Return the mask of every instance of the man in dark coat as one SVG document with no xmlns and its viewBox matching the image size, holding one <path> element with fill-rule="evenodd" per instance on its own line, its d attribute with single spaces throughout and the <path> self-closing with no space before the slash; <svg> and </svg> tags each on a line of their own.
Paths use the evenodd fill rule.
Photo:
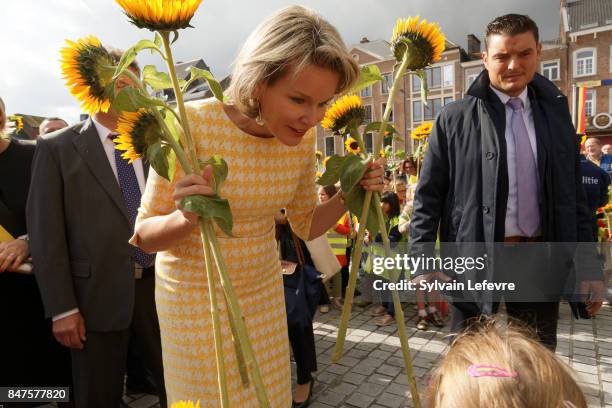
<svg viewBox="0 0 612 408">
<path fill-rule="evenodd" d="M 44 136 L 38 140 L 32 167 L 32 178 L 26 212 L 34 269 L 47 317 L 52 317 L 54 337 L 71 351 L 76 408 L 118 408 L 122 402 L 128 345 L 131 339 L 139 345 L 158 386 L 161 407 L 167 407 L 163 374 L 160 333 L 154 298 L 155 282 L 154 257 L 139 250 L 129 244 L 149 165 L 139 159 L 130 164 L 119 155 L 113 140 L 120 113 L 112 108 L 107 112 L 98 111 L 86 121 Z M 117 91 L 133 84 L 126 78 L 120 77 L 115 84 Z M 129 67 L 135 75 L 139 74 L 138 66 L 134 63 Z M 120 53 L 114 58 L 119 62 Z"/>
<path fill-rule="evenodd" d="M 486 50 L 483 54 L 485 69 L 469 89 L 464 99 L 446 106 L 435 121 L 414 201 L 414 212 L 410 227 L 410 243 L 414 249 L 435 241 L 439 232 L 440 242 L 486 243 L 490 274 L 498 281 L 516 274 L 533 279 L 543 287 L 551 283 L 556 287 L 563 286 L 570 272 L 555 271 L 554 279 L 533 267 L 534 257 L 513 256 L 510 263 L 493 262 L 493 243 L 524 248 L 523 242 L 593 242 L 591 220 L 586 205 L 581 180 L 577 138 L 569 115 L 567 99 L 556 86 L 537 73 L 541 46 L 538 41 L 538 27 L 528 16 L 510 14 L 496 19 L 488 25 L 486 35 Z M 559 301 L 558 297 L 506 302 L 508 315 L 523 320 L 537 331 L 541 341 L 553 349 L 556 345 L 556 335 Z M 488 298 L 472 293 L 473 300 L 453 302 L 453 331 L 459 331 L 466 327 L 467 321 L 482 314 L 495 313 L 499 304 L 496 298 Z M 595 273 L 585 277 L 582 290 L 600 294 L 603 290 L 602 278 Z M 588 302 L 588 311 L 592 316 L 600 309 L 601 301 Z M 540 262 L 537 268 L 551 269 L 544 263 Z M 522 289 L 538 285 L 524 284 Z"/>
</svg>

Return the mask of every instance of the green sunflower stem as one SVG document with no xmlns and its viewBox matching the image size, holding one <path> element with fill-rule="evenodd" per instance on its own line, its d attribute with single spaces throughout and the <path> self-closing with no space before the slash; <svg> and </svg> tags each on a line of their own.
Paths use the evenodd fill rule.
<svg viewBox="0 0 612 408">
<path fill-rule="evenodd" d="M 173 56 L 171 48 L 170 35 L 169 31 L 159 31 L 165 51 L 167 65 L 169 73 L 173 86 L 180 118 L 181 118 L 180 122 L 190 154 L 194 171 L 199 174 L 201 170 L 190 130 L 190 128 L 186 113 L 183 96 L 176 72 Z"/>
<path fill-rule="evenodd" d="M 216 353 L 217 373 L 220 392 L 221 408 L 229 408 L 229 399 L 225 366 L 223 355 L 223 344 L 216 292 L 215 278 L 213 274 L 212 256 L 211 249 L 207 235 L 208 233 L 206 226 L 207 220 L 200 219 L 200 233 L 205 254 L 206 273 L 208 282 L 208 289 L 210 301 L 210 309 L 212 317 L 213 333 Z"/>
<path fill-rule="evenodd" d="M 414 373 L 409 345 L 407 338 L 403 310 L 397 291 L 392 291 L 392 296 L 396 314 L 396 319 L 402 352 L 406 369 L 406 374 L 410 385 L 413 404 L 415 408 L 420 408 L 420 401 Z M 408 51 L 405 51 L 403 58 L 390 90 L 385 111 L 381 123 L 379 135 L 383 137 L 390 114 L 393 106 L 393 102 L 400 82 L 407 68 L 409 57 Z M 373 198 L 373 204 L 378 215 L 379 227 L 386 257 L 392 257 L 391 248 L 384 216 L 380 203 L 380 194 L 376 191 Z M 396 282 L 399 277 L 396 270 L 391 271 L 391 281 Z M 380 151 L 380 146 L 377 139 L 375 151 Z"/>
<path fill-rule="evenodd" d="M 418 391 L 412 360 L 410 348 L 407 336 L 403 310 L 397 290 L 391 291 L 395 312 L 395 318 L 398 328 L 398 334 L 400 338 L 400 343 L 405 366 L 407 379 L 410 386 L 413 405 L 416 408 L 420 408 L 420 397 Z M 385 218 L 382 208 L 379 204 L 376 209 L 378 215 L 379 227 L 383 242 L 385 257 L 392 258 L 393 256 L 388 235 L 387 227 L 384 220 Z M 399 279 L 399 275 L 395 269 L 390 270 L 390 278 L 391 282 L 397 282 Z M 374 203 L 380 203 L 380 195 L 376 192 L 373 199 Z"/>
<path fill-rule="evenodd" d="M 230 317 L 234 322 L 237 336 L 242 347 L 242 351 L 247 369 L 254 384 L 257 397 L 260 407 L 265 408 L 269 408 L 270 404 L 261 374 L 248 334 L 246 325 L 241 313 L 239 304 L 229 277 L 227 271 L 224 260 L 221 255 L 218 241 L 214 231 L 212 223 L 209 221 L 204 224 L 206 231 L 206 235 L 213 249 L 213 254 L 219 275 L 221 284 L 226 294 L 227 306 L 230 313 Z"/>
<path fill-rule="evenodd" d="M 345 300 L 342 309 L 341 319 L 338 331 L 336 343 L 331 358 L 334 363 L 338 362 L 342 355 L 349 321 L 351 315 L 352 307 L 359 269 L 362 252 L 363 248 L 367 219 L 372 196 L 372 191 L 367 191 L 364 200 L 361 215 L 359 218 L 359 225 L 355 248 L 352 254 L 351 266 L 349 274 L 349 280 L 345 295 Z"/>
</svg>

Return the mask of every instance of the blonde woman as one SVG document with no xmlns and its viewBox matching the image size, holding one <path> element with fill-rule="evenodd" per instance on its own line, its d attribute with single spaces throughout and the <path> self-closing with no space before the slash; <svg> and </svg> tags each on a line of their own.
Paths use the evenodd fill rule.
<svg viewBox="0 0 612 408">
<path fill-rule="evenodd" d="M 449 352 L 434 373 L 428 389 L 429 408 L 493 407 L 500 408 L 530 408 L 534 407 L 569 408 L 587 408 L 585 397 L 577 384 L 569 367 L 558 359 L 556 355 L 536 340 L 525 330 L 497 318 L 490 320 L 482 320 L 455 340 Z"/>
<path fill-rule="evenodd" d="M 358 77 L 358 67 L 333 26 L 312 11 L 297 5 L 276 12 L 259 25 L 246 41 L 235 62 L 228 94 L 231 103 L 225 105 L 212 99 L 191 104 L 188 109 L 199 157 L 203 159 L 219 153 L 228 163 L 230 171 L 220 193 L 230 201 L 234 219 L 233 238 L 216 231 L 247 326 L 272 407 L 286 408 L 291 405 L 291 379 L 284 300 L 280 264 L 274 238 L 274 214 L 283 207 L 294 230 L 301 239 L 311 239 L 326 233 L 347 210 L 339 193 L 318 207 L 315 183 L 315 126 L 323 117 L 328 104 L 335 96 L 348 90 Z M 202 175 L 183 176 L 179 167 L 175 183 L 170 184 L 156 174 L 149 177 L 134 238 L 140 247 L 149 252 L 158 252 L 156 295 L 163 347 L 164 370 L 169 405 L 181 399 L 200 400 L 204 406 L 218 406 L 219 399 L 207 282 L 196 215 L 181 208 L 181 198 L 195 194 L 211 195 L 211 169 L 207 168 Z M 246 389 L 242 386 L 230 337 L 223 338 L 231 406 L 242 407 L 258 407 L 253 387 Z M 379 163 L 372 165 L 360 183 L 366 190 L 381 191 L 383 171 Z M 298 387 L 295 404 L 306 407 L 312 392 L 312 382 Z M 223 334 L 230 334 L 222 291 L 217 286 Z"/>
</svg>

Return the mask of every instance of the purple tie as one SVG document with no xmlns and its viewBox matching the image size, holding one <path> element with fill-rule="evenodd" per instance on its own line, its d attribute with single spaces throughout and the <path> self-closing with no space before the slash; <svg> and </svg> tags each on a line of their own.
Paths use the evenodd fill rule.
<svg viewBox="0 0 612 408">
<path fill-rule="evenodd" d="M 120 187 L 130 219 L 132 228 L 133 229 L 141 199 L 141 194 L 140 189 L 133 165 L 121 157 L 121 151 L 115 149 L 114 152 L 118 178 Z M 134 246 L 134 259 L 140 266 L 145 268 L 151 266 L 155 259 L 155 255 L 149 254 Z M 109 137 L 111 140 L 117 136 L 110 133 Z"/>
<path fill-rule="evenodd" d="M 514 138 L 516 153 L 516 169 L 518 212 L 518 224 L 519 228 L 526 237 L 534 237 L 539 228 L 540 220 L 539 210 L 538 176 L 534 154 L 531 146 L 527 129 L 523 117 L 523 104 L 521 98 L 512 98 L 506 103 L 512 110 L 511 127 Z"/>
</svg>

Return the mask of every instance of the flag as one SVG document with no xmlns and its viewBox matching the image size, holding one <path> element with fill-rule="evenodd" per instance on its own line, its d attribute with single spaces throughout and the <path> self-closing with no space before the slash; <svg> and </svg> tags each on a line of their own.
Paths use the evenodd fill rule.
<svg viewBox="0 0 612 408">
<path fill-rule="evenodd" d="M 577 94 L 578 98 L 577 103 L 577 117 L 576 130 L 578 134 L 585 134 L 585 119 L 586 97 L 587 89 L 584 87 L 577 87 Z"/>
</svg>

